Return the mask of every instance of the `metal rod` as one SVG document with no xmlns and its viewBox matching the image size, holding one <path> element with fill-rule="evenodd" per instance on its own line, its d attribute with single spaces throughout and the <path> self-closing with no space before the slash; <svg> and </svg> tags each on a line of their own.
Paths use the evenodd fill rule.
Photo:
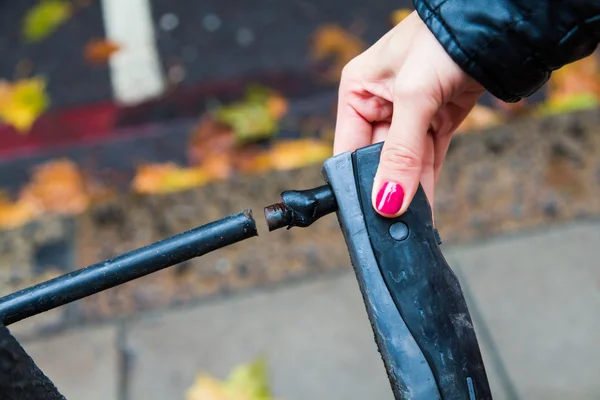
<svg viewBox="0 0 600 400">
<path fill-rule="evenodd" d="M 281 194 L 282 202 L 271 205 L 264 208 L 265 217 L 270 231 L 286 227 L 289 229 L 292 227 L 308 227 L 317 220 L 322 217 L 337 210 L 337 203 L 332 190 L 328 184 L 311 189 L 299 191 L 290 190 L 285 191 Z"/>
<path fill-rule="evenodd" d="M 0 299 L 0 320 L 5 326 L 113 287 L 229 245 L 258 235 L 255 222 L 250 210 L 245 211 L 171 237 L 121 255 L 16 292 Z"/>
</svg>

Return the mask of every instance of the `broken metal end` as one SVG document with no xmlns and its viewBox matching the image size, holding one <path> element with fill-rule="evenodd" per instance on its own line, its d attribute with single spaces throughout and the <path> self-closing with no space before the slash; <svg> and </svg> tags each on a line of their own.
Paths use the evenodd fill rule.
<svg viewBox="0 0 600 400">
<path fill-rule="evenodd" d="M 264 212 L 268 227 L 269 231 L 272 231 L 286 227 L 290 226 L 290 214 L 287 208 L 284 203 L 278 203 L 271 205 L 264 208 Z"/>
</svg>

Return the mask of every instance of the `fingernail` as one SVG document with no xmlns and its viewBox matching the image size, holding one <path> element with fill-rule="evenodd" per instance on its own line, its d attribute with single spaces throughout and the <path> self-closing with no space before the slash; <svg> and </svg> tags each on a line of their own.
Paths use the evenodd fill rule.
<svg viewBox="0 0 600 400">
<path fill-rule="evenodd" d="M 399 211 L 402 205 L 404 197 L 404 190 L 399 184 L 391 182 L 384 182 L 377 194 L 376 201 L 376 207 L 379 212 L 390 215 L 395 214 Z"/>
</svg>

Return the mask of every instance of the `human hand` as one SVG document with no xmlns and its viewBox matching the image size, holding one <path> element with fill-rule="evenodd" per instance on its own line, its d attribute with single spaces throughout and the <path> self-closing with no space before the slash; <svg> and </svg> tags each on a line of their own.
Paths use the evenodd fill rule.
<svg viewBox="0 0 600 400">
<path fill-rule="evenodd" d="M 417 14 L 414 12 L 372 46 L 347 64 L 343 70 L 340 84 L 334 147 L 334 154 L 349 151 L 375 143 L 384 141 L 380 162 L 373 186 L 372 203 L 377 212 L 387 218 L 403 214 L 410 204 L 420 181 L 433 208 L 434 189 L 453 133 L 468 114 L 484 91 L 483 87 L 464 72 L 449 56 Z"/>
</svg>

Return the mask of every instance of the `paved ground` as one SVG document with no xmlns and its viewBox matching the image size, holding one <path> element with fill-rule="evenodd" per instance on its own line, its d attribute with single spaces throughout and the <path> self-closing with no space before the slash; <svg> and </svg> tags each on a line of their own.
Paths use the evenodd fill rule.
<svg viewBox="0 0 600 400">
<path fill-rule="evenodd" d="M 328 399 L 392 399 L 353 275 L 345 273 L 263 292 L 257 292 L 164 314 L 146 315 L 124 327 L 89 328 L 44 342 L 25 342 L 24 346 L 69 399 L 182 399 L 197 372 L 205 371 L 222 378 L 236 365 L 261 354 L 267 355 L 274 392 L 284 400 Z M 460 276 L 468 297 L 496 399 L 597 399 L 600 385 L 596 375 L 600 369 L 600 348 L 597 344 L 597 333 L 600 329 L 600 270 L 596 256 L 600 225 L 597 221 L 580 223 L 445 249 L 446 258 Z M 124 369 L 119 349 L 130 355 L 128 367 Z"/>
</svg>

